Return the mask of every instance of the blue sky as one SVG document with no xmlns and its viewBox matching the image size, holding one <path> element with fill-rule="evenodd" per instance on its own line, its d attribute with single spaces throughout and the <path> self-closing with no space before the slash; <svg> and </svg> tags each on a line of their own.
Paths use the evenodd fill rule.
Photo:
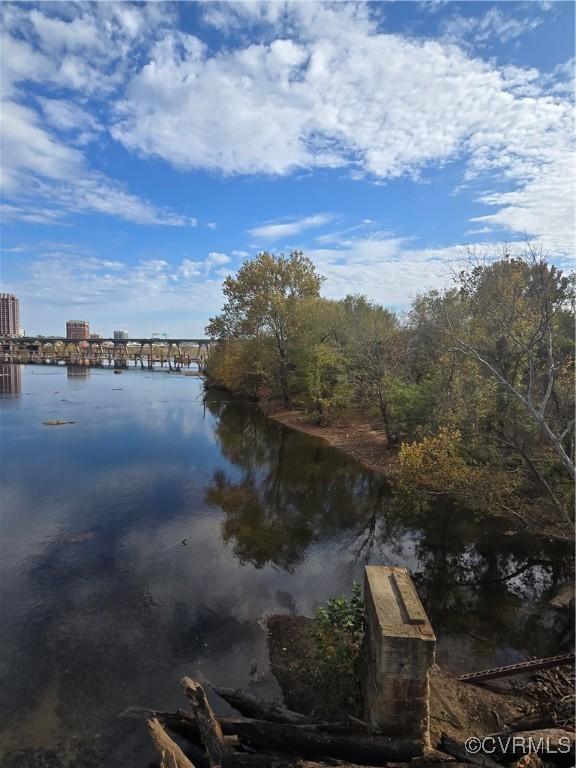
<svg viewBox="0 0 576 768">
<path fill-rule="evenodd" d="M 574 251 L 574 4 L 570 2 L 194 3 L 2 3 L 2 288 L 20 296 L 22 322 L 29 333 L 63 333 L 66 319 L 89 319 L 93 331 L 106 334 L 123 327 L 138 335 L 156 332 L 197 336 L 221 304 L 220 281 L 259 251 L 305 250 L 326 278 L 323 294 L 337 298 L 354 291 L 402 311 L 418 292 L 448 283 L 450 268 L 471 247 L 490 256 L 504 242 L 521 243 L 525 234 L 541 242 L 557 263 L 567 264 Z"/>
</svg>

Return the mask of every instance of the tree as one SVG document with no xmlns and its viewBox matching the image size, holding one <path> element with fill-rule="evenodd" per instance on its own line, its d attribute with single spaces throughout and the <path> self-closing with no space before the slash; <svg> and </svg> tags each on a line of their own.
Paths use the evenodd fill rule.
<svg viewBox="0 0 576 768">
<path fill-rule="evenodd" d="M 574 463 L 574 430 L 573 403 L 560 404 L 559 388 L 566 389 L 566 376 L 571 379 L 574 358 L 572 332 L 567 330 L 574 322 L 574 283 L 529 246 L 523 257 L 512 257 L 506 252 L 504 258 L 491 264 L 476 264 L 471 269 L 462 271 L 457 277 L 463 304 L 467 313 L 466 322 L 455 323 L 450 312 L 443 312 L 442 321 L 443 329 L 454 351 L 475 361 L 518 403 L 540 431 L 572 479 L 576 479 Z"/>
<path fill-rule="evenodd" d="M 508 472 L 518 472 L 520 461 L 539 485 L 568 522 L 572 522 L 567 510 L 574 480 L 574 338 L 574 282 L 529 246 L 522 256 L 513 256 L 505 250 L 500 259 L 492 262 L 471 260 L 468 267 L 455 276 L 456 287 L 442 293 L 432 292 L 418 298 L 411 313 L 412 330 L 416 338 L 422 334 L 433 343 L 433 354 L 421 355 L 422 343 L 416 343 L 418 364 L 427 372 L 438 365 L 449 373 L 436 405 L 436 423 L 451 425 L 462 432 L 464 446 L 472 461 L 507 467 Z M 524 492 L 531 492 L 526 484 Z"/>
<path fill-rule="evenodd" d="M 244 262 L 236 277 L 229 276 L 225 279 L 223 287 L 226 302 L 219 315 L 211 320 L 205 331 L 212 337 L 222 341 L 233 339 L 263 339 L 270 343 L 276 358 L 276 376 L 282 400 L 287 408 L 290 403 L 289 376 L 290 367 L 289 350 L 301 327 L 302 315 L 297 311 L 299 302 L 305 299 L 319 296 L 322 278 L 318 275 L 312 262 L 300 252 L 293 252 L 288 256 L 271 254 L 264 251 L 253 260 Z"/>
<path fill-rule="evenodd" d="M 381 417 L 388 442 L 391 446 L 397 441 L 391 425 L 390 404 L 390 396 L 392 384 L 397 374 L 402 354 L 402 343 L 397 321 L 394 314 L 381 306 L 373 304 L 362 296 L 348 296 L 344 302 L 344 311 L 348 319 L 348 357 L 351 378 L 355 386 L 357 396 L 364 407 L 376 404 Z"/>
</svg>

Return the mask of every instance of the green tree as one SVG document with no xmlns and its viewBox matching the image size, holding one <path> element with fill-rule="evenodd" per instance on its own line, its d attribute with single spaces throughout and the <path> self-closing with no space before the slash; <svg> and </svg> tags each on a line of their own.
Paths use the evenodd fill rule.
<svg viewBox="0 0 576 768">
<path fill-rule="evenodd" d="M 359 402 L 366 408 L 376 405 L 380 414 L 388 442 L 392 446 L 396 441 L 396 435 L 392 425 L 390 410 L 390 397 L 392 384 L 398 375 L 403 355 L 401 334 L 395 315 L 386 309 L 370 302 L 364 296 L 348 296 L 344 302 L 344 315 L 347 320 L 347 353 L 350 375 Z"/>
<path fill-rule="evenodd" d="M 441 321 L 449 346 L 459 354 L 473 360 L 499 385 L 508 402 L 516 403 L 537 428 L 571 478 L 576 479 L 574 464 L 574 403 L 572 393 L 563 404 L 559 393 L 569 393 L 574 357 L 573 334 L 574 304 L 574 282 L 529 247 L 525 256 L 512 258 L 507 252 L 502 260 L 489 264 L 479 263 L 459 274 L 458 283 L 468 322 L 455 324 L 450 312 L 442 312 Z"/>
<path fill-rule="evenodd" d="M 574 290 L 573 281 L 529 247 L 524 255 L 513 257 L 505 251 L 500 259 L 492 262 L 471 261 L 468 267 L 456 276 L 456 287 L 442 293 L 431 292 L 416 299 L 411 314 L 411 352 L 421 377 L 440 370 L 443 381 L 436 403 L 433 430 L 444 424 L 460 431 L 462 437 L 462 449 L 474 463 L 488 464 L 512 473 L 524 472 L 523 493 L 534 496 L 528 479 L 532 477 L 568 522 L 570 518 L 566 511 L 574 477 L 574 372 Z"/>
<path fill-rule="evenodd" d="M 318 296 L 322 279 L 317 273 L 312 262 L 300 252 L 293 252 L 288 256 L 271 254 L 264 251 L 254 259 L 243 264 L 235 277 L 229 276 L 225 279 L 223 287 L 226 302 L 219 315 L 211 319 L 205 331 L 212 337 L 222 341 L 233 339 L 263 339 L 269 342 L 276 356 L 276 377 L 282 401 L 287 408 L 290 403 L 289 373 L 290 369 L 289 349 L 300 331 L 302 321 L 301 314 L 297 311 L 299 302 L 305 299 Z"/>
</svg>

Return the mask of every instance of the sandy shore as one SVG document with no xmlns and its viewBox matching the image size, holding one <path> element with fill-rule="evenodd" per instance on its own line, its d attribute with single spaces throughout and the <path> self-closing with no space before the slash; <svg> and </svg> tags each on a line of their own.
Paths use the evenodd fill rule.
<svg viewBox="0 0 576 768">
<path fill-rule="evenodd" d="M 375 429 L 368 421 L 356 420 L 350 420 L 340 426 L 320 426 L 310 423 L 310 416 L 303 411 L 289 410 L 264 409 L 268 417 L 289 427 L 324 440 L 332 446 L 337 448 L 360 462 L 368 468 L 384 476 L 388 476 L 397 462 L 397 452 L 389 448 L 384 434 L 380 431 Z"/>
</svg>

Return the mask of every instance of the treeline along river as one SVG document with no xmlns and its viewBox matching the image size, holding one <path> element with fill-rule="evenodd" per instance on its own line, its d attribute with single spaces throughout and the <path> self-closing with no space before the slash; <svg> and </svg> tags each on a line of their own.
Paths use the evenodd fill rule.
<svg viewBox="0 0 576 768">
<path fill-rule="evenodd" d="M 256 407 L 223 394 L 205 396 L 201 379 L 163 372 L 130 370 L 117 377 L 112 371 L 40 366 L 2 367 L 2 520 L 0 646 L 0 741 L 2 766 L 59 765 L 120 767 L 144 765 L 151 754 L 142 724 L 116 716 L 131 704 L 168 709 L 182 705 L 177 682 L 184 673 L 265 696 L 279 695 L 268 664 L 264 619 L 274 613 L 312 614 L 326 598 L 349 590 L 367 562 L 404 565 L 411 569 L 438 636 L 438 661 L 453 672 L 469 671 L 552 653 L 570 644 L 570 612 L 550 606 L 550 599 L 566 578 L 562 545 L 508 532 L 498 521 L 477 521 L 445 501 L 422 514 L 393 497 L 384 480 L 317 439 L 287 429 L 263 417 Z M 53 752 L 61 762 L 35 762 Z M 50 419 L 75 423 L 44 425 Z"/>
</svg>

